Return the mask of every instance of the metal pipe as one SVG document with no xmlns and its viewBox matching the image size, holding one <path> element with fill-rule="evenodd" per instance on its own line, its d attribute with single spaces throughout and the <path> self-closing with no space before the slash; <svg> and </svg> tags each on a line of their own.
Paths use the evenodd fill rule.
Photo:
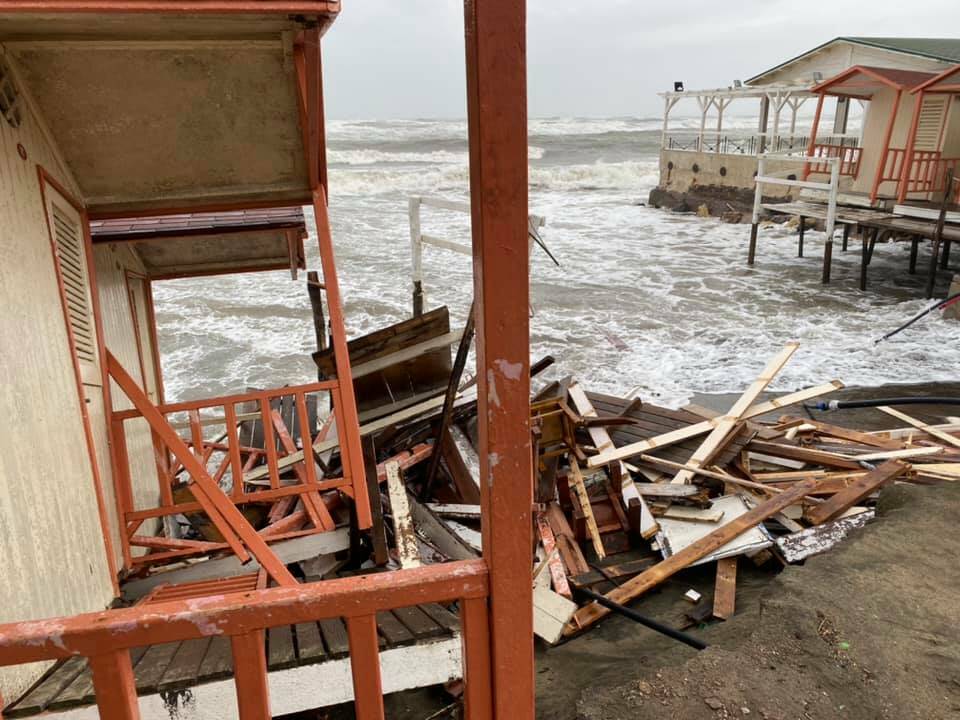
<svg viewBox="0 0 960 720">
<path fill-rule="evenodd" d="M 584 587 L 579 587 L 576 591 L 589 597 L 601 605 L 657 632 L 699 650 L 707 649 L 708 645 L 701 640 L 688 634 L 684 633 L 638 613 L 630 608 L 611 600 L 605 596 Z"/>
</svg>

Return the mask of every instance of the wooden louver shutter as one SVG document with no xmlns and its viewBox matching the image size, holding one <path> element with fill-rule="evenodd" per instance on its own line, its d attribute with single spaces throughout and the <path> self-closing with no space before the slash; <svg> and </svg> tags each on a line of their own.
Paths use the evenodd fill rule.
<svg viewBox="0 0 960 720">
<path fill-rule="evenodd" d="M 62 277 L 67 305 L 67 317 L 74 337 L 75 351 L 80 362 L 95 365 L 97 360 L 97 345 L 90 299 L 89 277 L 84 248 L 82 230 L 72 214 L 60 208 L 55 201 L 51 205 L 51 225 L 57 252 L 57 257 Z"/>
<path fill-rule="evenodd" d="M 915 150 L 933 151 L 938 150 L 941 134 L 942 123 L 945 115 L 947 96 L 943 95 L 926 96 L 921 107 L 915 139 Z"/>
</svg>

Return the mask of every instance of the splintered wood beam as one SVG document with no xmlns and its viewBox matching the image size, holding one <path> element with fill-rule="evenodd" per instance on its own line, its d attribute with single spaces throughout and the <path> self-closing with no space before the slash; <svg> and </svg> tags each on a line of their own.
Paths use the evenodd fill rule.
<svg viewBox="0 0 960 720">
<path fill-rule="evenodd" d="M 887 406 L 879 406 L 877 409 L 891 416 L 899 419 L 935 438 L 952 446 L 960 448 L 960 439 L 904 413 Z"/>
<path fill-rule="evenodd" d="M 699 467 L 709 461 L 750 408 L 752 404 L 766 388 L 799 347 L 799 343 L 791 342 L 770 361 L 758 377 L 723 417 L 719 418 L 717 424 L 689 459 L 687 464 L 695 467 Z M 694 475 L 693 471 L 685 469 L 679 471 L 670 482 L 674 484 L 685 484 L 690 482 Z"/>
<path fill-rule="evenodd" d="M 645 539 L 651 539 L 659 530 L 659 526 L 649 509 L 641 493 L 637 491 L 629 471 L 621 460 L 613 460 L 619 463 L 619 473 L 622 495 L 625 507 L 630 508 L 632 499 L 639 503 L 639 515 L 640 535 Z M 568 395 L 575 409 L 586 420 L 597 418 L 598 414 L 583 389 L 577 382 L 572 382 L 567 389 Z M 616 449 L 605 427 L 587 424 L 587 429 L 596 450 L 602 454 Z"/>
<path fill-rule="evenodd" d="M 910 466 L 896 460 L 889 460 L 853 482 L 845 488 L 836 493 L 827 500 L 806 512 L 805 517 L 812 524 L 817 525 L 835 519 L 848 509 L 858 503 L 884 484 L 908 471 Z"/>
<path fill-rule="evenodd" d="M 536 520 L 537 528 L 544 550 L 547 555 L 547 563 L 554 590 L 559 594 L 567 598 L 572 598 L 572 593 L 564 570 L 564 566 L 558 554 L 555 537 L 543 513 L 537 513 Z"/>
<path fill-rule="evenodd" d="M 845 428 L 820 421 L 803 418 L 794 418 L 786 417 L 781 419 L 781 423 L 788 422 L 795 422 L 813 427 L 819 434 L 877 448 L 889 450 L 900 448 L 900 443 L 868 433 Z"/>
<path fill-rule="evenodd" d="M 731 556 L 718 560 L 714 595 L 713 616 L 720 619 L 726 620 L 735 613 L 736 583 L 738 556 Z"/>
<path fill-rule="evenodd" d="M 582 574 L 590 571 L 590 567 L 585 558 L 566 517 L 557 502 L 552 502 L 547 506 L 546 517 L 549 523 L 565 566 L 570 574 Z"/>
<path fill-rule="evenodd" d="M 586 519 L 587 530 L 598 558 L 602 559 L 606 556 L 599 531 L 589 498 L 579 466 L 575 458 L 571 457 L 570 467 L 572 471 L 568 477 L 571 486 L 580 502 L 581 508 Z"/>
<path fill-rule="evenodd" d="M 406 490 L 397 462 L 387 462 L 386 467 L 387 483 L 399 562 L 402 569 L 420 567 L 421 562 L 419 546 L 407 498 Z"/>
<path fill-rule="evenodd" d="M 792 488 L 757 505 L 749 511 L 725 524 L 610 592 L 605 596 L 616 603 L 626 604 L 658 585 L 676 573 L 703 558 L 785 508 L 796 503 L 816 485 L 814 479 L 798 483 Z M 610 610 L 594 602 L 579 609 L 564 632 L 568 636 L 576 634 L 608 615 Z"/>
<path fill-rule="evenodd" d="M 587 465 L 592 468 L 606 465 L 615 460 L 628 458 L 660 448 L 675 444 L 712 431 L 722 418 L 718 417 L 633 443 L 590 457 Z M 842 383 L 835 380 L 830 383 L 809 388 L 758 404 L 743 413 L 741 419 L 748 419 L 776 411 L 844 388 Z"/>
</svg>

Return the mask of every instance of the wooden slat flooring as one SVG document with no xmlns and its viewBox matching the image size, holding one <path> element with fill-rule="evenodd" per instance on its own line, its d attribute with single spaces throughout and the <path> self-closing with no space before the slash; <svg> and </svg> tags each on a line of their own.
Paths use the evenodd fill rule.
<svg viewBox="0 0 960 720">
<path fill-rule="evenodd" d="M 162 644 L 146 648 L 135 648 L 131 652 L 138 693 L 142 695 L 179 689 L 232 676 L 231 646 L 228 637 L 217 637 Z M 348 656 L 349 644 L 344 620 L 337 618 L 311 623 L 273 628 L 266 632 L 266 647 L 269 671 L 276 671 L 300 665 L 313 664 Z M 58 665 L 30 691 L 10 707 L 3 710 L 2 717 L 7 720 L 94 703 L 92 676 L 84 658 L 71 658 Z M 459 632 L 459 622 L 456 616 L 441 605 L 433 603 L 377 614 L 381 650 L 410 645 Z"/>
<path fill-rule="evenodd" d="M 648 404 L 630 406 L 630 400 L 594 393 L 586 393 L 600 416 L 624 416 L 636 421 L 632 426 L 610 426 L 609 431 L 612 442 L 618 447 L 643 440 L 703 421 L 703 417 L 684 410 L 673 410 Z M 676 444 L 654 450 L 648 454 L 670 461 L 685 464 L 703 441 L 705 434 Z M 725 444 L 712 462 L 722 466 L 731 462 L 745 446 L 749 437 L 748 433 L 741 431 Z"/>
</svg>

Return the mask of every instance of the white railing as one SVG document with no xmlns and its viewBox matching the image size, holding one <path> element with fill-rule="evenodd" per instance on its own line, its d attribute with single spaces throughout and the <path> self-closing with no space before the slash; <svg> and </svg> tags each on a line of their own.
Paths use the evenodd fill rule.
<svg viewBox="0 0 960 720">
<path fill-rule="evenodd" d="M 421 222 L 421 207 L 426 206 L 447 211 L 470 215 L 471 209 L 469 203 L 428 196 L 411 196 L 408 200 L 409 226 L 410 230 L 413 291 L 413 308 L 415 317 L 423 313 L 423 258 L 424 246 L 428 245 L 472 257 L 473 251 L 470 245 L 423 233 Z M 528 232 L 531 251 L 535 241 L 543 245 L 537 229 L 546 226 L 546 217 L 532 214 L 528 218 Z"/>
<path fill-rule="evenodd" d="M 764 154 L 759 156 L 757 175 L 755 179 L 755 193 L 751 223 L 751 233 L 748 260 L 748 265 L 754 265 L 757 237 L 762 205 L 763 189 L 765 185 L 783 186 L 822 191 L 827 192 L 827 211 L 825 224 L 826 238 L 823 272 L 823 283 L 829 282 L 833 240 L 836 223 L 841 157 L 824 157 L 814 159 L 817 163 L 830 166 L 830 180 L 826 182 L 815 182 L 804 179 L 792 179 L 787 176 L 796 174 L 787 169 L 776 172 L 766 172 L 767 159 L 774 160 L 779 164 L 787 162 L 795 162 L 806 167 L 812 158 L 786 155 L 770 155 Z"/>
<path fill-rule="evenodd" d="M 666 150 L 754 156 L 758 156 L 762 153 L 791 154 L 806 153 L 809 146 L 809 135 L 803 130 L 792 133 L 766 133 L 743 130 L 718 131 L 707 129 L 702 132 L 695 129 L 672 129 L 663 133 L 662 148 Z M 859 133 L 844 133 L 818 136 L 818 142 L 853 148 L 859 147 L 860 139 Z"/>
</svg>

